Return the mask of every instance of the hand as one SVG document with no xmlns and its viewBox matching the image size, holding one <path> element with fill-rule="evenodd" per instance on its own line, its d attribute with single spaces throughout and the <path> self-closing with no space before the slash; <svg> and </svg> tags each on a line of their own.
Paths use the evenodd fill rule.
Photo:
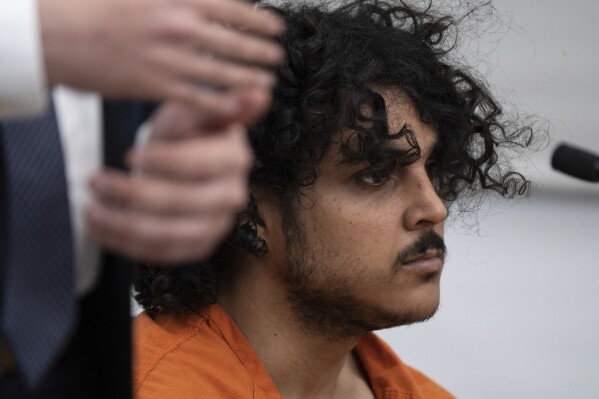
<svg viewBox="0 0 599 399">
<path fill-rule="evenodd" d="M 205 114 L 236 115 L 240 107 L 233 90 L 215 90 L 214 87 L 234 88 L 258 85 L 272 87 L 275 82 L 274 74 L 254 65 L 274 66 L 285 58 L 282 48 L 270 40 L 284 30 L 282 20 L 271 13 L 257 9 L 242 0 L 38 0 L 43 48 L 48 81 L 50 85 L 63 84 L 85 90 L 95 91 L 107 97 L 131 97 L 157 100 L 174 99 L 199 107 Z"/>
<path fill-rule="evenodd" d="M 88 225 L 91 236 L 103 246 L 134 259 L 165 264 L 173 264 L 198 260 L 207 257 L 230 230 L 236 214 L 247 203 L 247 178 L 252 162 L 252 154 L 246 138 L 244 124 L 252 122 L 267 108 L 270 99 L 269 92 L 253 88 L 240 95 L 239 101 L 245 105 L 245 111 L 232 120 L 207 117 L 188 106 L 173 102 L 162 105 L 151 121 L 153 127 L 149 144 L 133 149 L 128 158 L 134 172 L 130 175 L 115 171 L 103 171 L 92 179 L 91 186 L 98 200 L 88 211 Z"/>
</svg>

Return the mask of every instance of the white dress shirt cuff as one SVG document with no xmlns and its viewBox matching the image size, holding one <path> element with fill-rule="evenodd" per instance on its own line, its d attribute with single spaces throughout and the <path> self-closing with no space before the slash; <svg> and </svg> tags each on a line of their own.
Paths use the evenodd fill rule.
<svg viewBox="0 0 599 399">
<path fill-rule="evenodd" d="M 46 103 L 47 93 L 42 53 L 37 0 L 0 0 L 0 55 L 3 59 L 0 63 L 0 118 L 7 117 L 31 115 L 42 111 Z"/>
</svg>

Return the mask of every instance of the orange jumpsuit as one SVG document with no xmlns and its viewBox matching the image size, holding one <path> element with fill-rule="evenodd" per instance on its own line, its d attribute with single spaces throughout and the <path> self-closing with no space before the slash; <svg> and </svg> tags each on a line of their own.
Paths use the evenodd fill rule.
<svg viewBox="0 0 599 399">
<path fill-rule="evenodd" d="M 252 348 L 239 329 L 220 306 L 212 305 L 200 314 L 181 319 L 169 316 L 159 316 L 155 321 L 143 313 L 136 318 L 134 325 L 135 370 L 134 391 L 136 399 L 280 399 L 281 395 Z M 452 395 L 420 372 L 404 364 L 383 341 L 371 333 L 364 336 L 354 348 L 362 364 L 377 399 L 453 399 Z"/>
</svg>

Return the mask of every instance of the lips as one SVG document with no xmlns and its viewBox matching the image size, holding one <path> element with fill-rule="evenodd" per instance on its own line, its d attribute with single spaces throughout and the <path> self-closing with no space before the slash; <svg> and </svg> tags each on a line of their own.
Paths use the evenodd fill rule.
<svg viewBox="0 0 599 399">
<path fill-rule="evenodd" d="M 432 273 L 440 271 L 442 269 L 444 261 L 444 255 L 443 251 L 437 250 L 428 250 L 428 251 L 413 257 L 408 258 L 407 260 L 403 262 L 402 266 L 408 269 L 417 271 L 425 273 Z"/>
<path fill-rule="evenodd" d="M 428 260 L 436 258 L 443 260 L 444 256 L 444 255 L 443 251 L 437 250 L 427 250 L 427 251 L 423 253 L 413 257 L 411 257 L 404 261 L 405 266 L 406 265 L 415 262 Z"/>
</svg>

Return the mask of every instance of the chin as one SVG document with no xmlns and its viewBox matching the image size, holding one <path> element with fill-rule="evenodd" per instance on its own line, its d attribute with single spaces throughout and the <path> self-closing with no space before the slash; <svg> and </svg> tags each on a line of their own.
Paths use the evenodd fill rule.
<svg viewBox="0 0 599 399">
<path fill-rule="evenodd" d="M 433 317 L 436 313 L 439 307 L 439 301 L 437 297 L 437 300 L 433 301 L 432 300 L 428 303 L 422 303 L 418 305 L 415 309 L 413 313 L 414 317 L 413 323 L 426 321 Z"/>
<path fill-rule="evenodd" d="M 398 323 L 395 325 L 407 325 L 427 321 L 435 315 L 439 307 L 440 301 L 440 294 L 439 287 L 437 284 L 436 287 L 426 287 L 429 289 L 420 289 L 412 293 L 407 297 L 404 295 L 400 303 L 395 310 Z"/>
</svg>

